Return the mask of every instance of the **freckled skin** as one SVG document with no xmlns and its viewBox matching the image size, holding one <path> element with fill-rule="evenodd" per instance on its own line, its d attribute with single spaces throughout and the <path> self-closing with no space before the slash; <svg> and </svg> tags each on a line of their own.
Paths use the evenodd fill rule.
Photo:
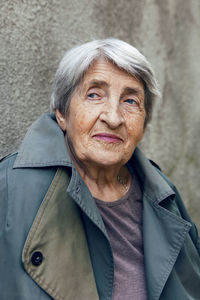
<svg viewBox="0 0 200 300">
<path fill-rule="evenodd" d="M 71 100 L 68 113 L 66 118 L 62 117 L 62 123 L 59 119 L 59 112 L 56 113 L 59 125 L 63 130 L 67 131 L 67 134 L 71 141 L 77 157 L 79 161 L 89 169 L 102 170 L 105 177 L 109 173 L 110 178 L 116 178 L 116 175 L 130 158 L 135 148 L 144 135 L 144 122 L 145 118 L 144 97 L 144 88 L 142 82 L 133 77 L 110 62 L 100 59 L 91 66 L 86 73 L 78 89 L 74 94 Z M 97 134 L 105 134 L 115 135 L 118 139 L 114 141 L 104 140 Z M 113 170 L 113 177 L 111 170 Z"/>
<path fill-rule="evenodd" d="M 142 83 L 125 72 L 121 70 L 111 63 L 99 60 L 88 70 L 79 89 L 73 96 L 70 104 L 68 117 L 66 121 L 66 129 L 74 147 L 77 157 L 82 161 L 88 161 L 101 165 L 108 165 L 125 164 L 132 154 L 136 146 L 143 136 L 144 132 L 144 121 L 145 117 L 144 100 L 144 89 Z M 129 106 L 119 97 L 125 86 L 141 89 L 141 94 L 136 95 L 140 101 L 138 106 Z M 123 141 L 115 144 L 103 142 L 92 137 L 97 132 L 107 132 L 113 134 L 119 135 Z M 100 87 L 96 88 L 87 84 L 94 79 L 102 80 L 109 83 L 110 87 Z M 103 88 L 103 91 L 99 98 L 94 100 L 88 100 L 88 93 L 93 92 L 99 94 Z"/>
</svg>

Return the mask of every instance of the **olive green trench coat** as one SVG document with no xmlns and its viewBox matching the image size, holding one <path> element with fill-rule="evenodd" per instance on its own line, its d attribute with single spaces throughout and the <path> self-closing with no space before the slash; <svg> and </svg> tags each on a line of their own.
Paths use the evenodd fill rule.
<svg viewBox="0 0 200 300">
<path fill-rule="evenodd" d="M 63 133 L 56 122 L 55 115 L 43 115 L 39 120 L 34 123 L 28 132 L 18 152 L 3 159 L 0 164 L 0 300 L 46 300 L 50 299 L 63 300 L 112 300 L 114 267 L 112 251 L 104 224 L 89 190 L 77 172 L 68 153 Z M 148 295 L 148 300 L 183 300 L 200 299 L 200 250 L 199 241 L 196 229 L 189 216 L 176 189 L 163 173 L 148 160 L 144 156 L 140 150 L 136 149 L 129 163 L 134 163 L 142 183 L 143 195 L 143 240 L 146 278 Z"/>
</svg>

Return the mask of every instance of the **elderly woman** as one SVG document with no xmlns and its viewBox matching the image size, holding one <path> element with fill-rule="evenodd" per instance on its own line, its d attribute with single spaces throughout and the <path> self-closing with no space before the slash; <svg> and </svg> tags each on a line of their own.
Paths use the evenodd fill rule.
<svg viewBox="0 0 200 300">
<path fill-rule="evenodd" d="M 1 300 L 45 300 L 49 299 L 64 300 L 121 300 L 145 300 L 179 300 L 200 299 L 200 248 L 197 232 L 175 187 L 153 162 L 149 161 L 137 147 L 151 118 L 153 104 L 158 91 L 154 74 L 149 63 L 141 53 L 129 44 L 116 39 L 91 41 L 66 53 L 60 64 L 55 78 L 51 100 L 51 113 L 43 116 L 31 126 L 18 152 L 3 159 L 1 163 L 0 192 L 1 209 L 0 216 L 0 286 Z"/>
</svg>

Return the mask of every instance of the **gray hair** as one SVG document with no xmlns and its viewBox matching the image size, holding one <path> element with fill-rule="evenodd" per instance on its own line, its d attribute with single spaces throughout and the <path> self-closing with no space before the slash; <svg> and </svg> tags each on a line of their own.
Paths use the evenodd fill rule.
<svg viewBox="0 0 200 300">
<path fill-rule="evenodd" d="M 73 48 L 66 52 L 58 67 L 53 85 L 53 89 L 51 97 L 50 107 L 53 112 L 56 108 L 64 115 L 66 114 L 72 95 L 80 84 L 86 72 L 93 62 L 100 58 L 103 58 L 112 62 L 117 66 L 139 80 L 144 83 L 146 117 L 144 127 L 151 120 L 154 101 L 156 97 L 160 95 L 154 73 L 150 64 L 147 60 L 136 48 L 121 40 L 112 38 L 101 40 L 95 40 Z"/>
</svg>

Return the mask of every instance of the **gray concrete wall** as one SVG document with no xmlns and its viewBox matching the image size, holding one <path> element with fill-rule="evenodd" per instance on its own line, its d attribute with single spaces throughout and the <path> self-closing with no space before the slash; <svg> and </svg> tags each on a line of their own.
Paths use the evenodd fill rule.
<svg viewBox="0 0 200 300">
<path fill-rule="evenodd" d="M 66 50 L 75 45 L 96 38 L 104 38 L 110 36 L 120 38 L 132 44 L 142 51 L 152 63 L 156 72 L 163 96 L 156 107 L 151 127 L 147 132 L 142 146 L 148 156 L 155 160 L 174 182 L 178 187 L 193 218 L 200 229 L 200 182 L 199 178 L 200 166 L 200 120 L 199 116 L 200 106 L 200 91 L 199 87 L 200 75 L 199 59 L 200 39 L 200 0 L 187 1 L 181 0 L 92 0 L 2 0 L 0 10 L 0 89 L 1 93 L 0 106 L 1 117 L 0 136 L 0 154 L 2 155 L 17 149 L 29 125 L 43 113 L 49 110 L 49 102 L 50 88 L 57 65 Z"/>
</svg>

